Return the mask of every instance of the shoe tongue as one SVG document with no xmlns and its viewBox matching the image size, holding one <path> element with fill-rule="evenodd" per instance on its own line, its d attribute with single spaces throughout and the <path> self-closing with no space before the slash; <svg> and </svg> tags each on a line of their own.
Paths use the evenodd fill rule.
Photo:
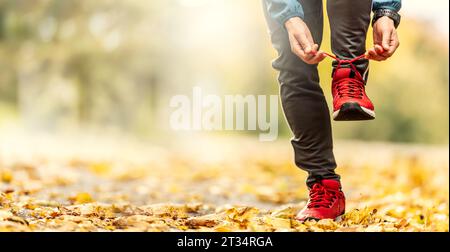
<svg viewBox="0 0 450 252">
<path fill-rule="evenodd" d="M 321 184 L 325 187 L 332 190 L 340 190 L 341 186 L 340 182 L 336 180 L 329 180 L 325 179 L 321 181 Z"/>
<path fill-rule="evenodd" d="M 352 69 L 348 68 L 338 68 L 340 69 L 336 69 L 333 78 L 335 80 L 339 80 L 345 78 L 353 78 L 355 75 L 354 71 Z"/>
</svg>

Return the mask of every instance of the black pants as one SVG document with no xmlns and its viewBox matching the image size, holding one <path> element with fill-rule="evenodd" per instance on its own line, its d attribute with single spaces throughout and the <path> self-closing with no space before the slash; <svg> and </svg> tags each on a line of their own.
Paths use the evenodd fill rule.
<svg viewBox="0 0 450 252">
<path fill-rule="evenodd" d="M 286 29 L 270 17 L 266 11 L 265 15 L 269 28 L 272 43 L 279 55 L 273 62 L 273 67 L 280 72 L 278 78 L 283 109 L 289 125 L 294 135 L 291 141 L 295 152 L 295 162 L 297 166 L 308 172 L 307 185 L 311 186 L 315 181 L 322 179 L 341 179 L 335 172 L 336 164 L 333 152 L 333 145 L 330 114 L 323 92 L 319 84 L 317 65 L 308 65 L 292 53 Z M 353 58 L 362 54 L 366 51 L 365 47 L 367 30 L 370 23 L 372 0 L 327 0 L 327 9 L 331 32 L 331 42 L 332 52 L 340 58 L 345 59 Z M 308 26 L 316 43 L 320 45 L 322 40 L 323 26 L 323 11 L 322 0 L 299 0 L 304 10 L 304 21 Z M 363 59 L 355 64 L 363 76 L 367 76 L 368 61 Z M 334 67 L 337 62 L 333 62 Z"/>
</svg>

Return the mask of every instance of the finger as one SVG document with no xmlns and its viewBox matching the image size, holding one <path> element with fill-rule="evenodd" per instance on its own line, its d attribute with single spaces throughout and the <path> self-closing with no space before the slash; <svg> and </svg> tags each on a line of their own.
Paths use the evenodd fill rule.
<svg viewBox="0 0 450 252">
<path fill-rule="evenodd" d="M 375 57 L 380 56 L 379 51 L 380 53 L 380 49 L 377 47 L 380 47 L 376 45 L 375 47 L 368 50 L 367 53 L 370 56 Z M 381 50 L 382 52 L 382 49 Z"/>
<path fill-rule="evenodd" d="M 379 56 L 375 56 L 369 55 L 368 54 L 367 59 L 377 61 L 385 61 L 386 59 L 386 58 Z"/>
<path fill-rule="evenodd" d="M 373 60 L 379 61 L 383 61 L 387 59 L 381 55 L 379 55 L 375 49 L 369 49 L 367 54 L 367 58 Z"/>
<path fill-rule="evenodd" d="M 382 43 L 382 37 L 379 33 L 375 32 L 374 31 L 373 40 L 374 38 L 373 44 L 376 45 L 381 45 Z"/>
<path fill-rule="evenodd" d="M 375 45 L 374 48 L 375 56 L 374 54 L 374 59 L 378 61 L 383 61 L 387 59 L 387 57 L 383 56 L 383 54 L 385 51 L 381 45 Z"/>
<path fill-rule="evenodd" d="M 318 44 L 314 44 L 312 47 L 312 52 L 311 52 L 314 56 L 317 55 L 319 47 L 319 45 Z"/>
<path fill-rule="evenodd" d="M 316 54 L 319 47 L 318 45 L 314 43 L 314 40 L 310 31 L 309 30 L 308 28 L 305 32 L 306 37 L 309 42 L 312 46 L 311 51 L 315 54 Z"/>
<path fill-rule="evenodd" d="M 296 55 L 302 59 L 306 57 L 306 55 L 303 49 L 299 43 L 297 39 L 290 35 L 291 49 L 292 52 Z"/>
<path fill-rule="evenodd" d="M 382 33 L 382 44 L 381 44 L 384 50 L 387 51 L 389 50 L 390 46 L 392 31 L 393 30 L 384 30 Z"/>
<path fill-rule="evenodd" d="M 317 55 L 317 51 L 319 46 L 316 44 L 314 44 L 311 49 L 310 53 L 306 54 L 305 58 L 303 58 L 304 61 L 309 64 L 314 64 L 315 60 L 314 60 Z"/>
<path fill-rule="evenodd" d="M 376 55 L 376 53 L 372 47 L 371 49 L 367 50 L 366 54 L 366 58 L 371 59 L 373 59 L 374 55 Z"/>
<path fill-rule="evenodd" d="M 394 31 L 391 36 L 390 46 L 387 52 L 383 53 L 383 56 L 387 57 L 391 57 L 394 53 L 398 47 L 399 46 L 399 42 L 396 31 L 395 33 Z"/>
<path fill-rule="evenodd" d="M 325 57 L 322 52 L 317 52 L 315 55 L 310 58 L 308 58 L 305 62 L 309 64 L 316 64 L 323 60 Z"/>
<path fill-rule="evenodd" d="M 305 34 L 296 34 L 295 36 L 300 45 L 305 53 L 308 54 L 309 54 L 312 50 L 313 43 L 309 40 Z"/>
<path fill-rule="evenodd" d="M 371 60 L 380 61 L 385 61 L 386 59 L 385 57 L 377 55 L 369 55 L 369 57 L 367 57 Z"/>
<path fill-rule="evenodd" d="M 317 64 L 323 60 L 324 60 L 326 56 L 323 51 L 318 51 L 314 57 L 310 60 L 312 63 L 313 64 Z"/>
<path fill-rule="evenodd" d="M 374 47 L 374 49 L 375 53 L 379 55 L 383 54 L 385 50 L 383 48 L 381 45 L 376 44 Z"/>
</svg>

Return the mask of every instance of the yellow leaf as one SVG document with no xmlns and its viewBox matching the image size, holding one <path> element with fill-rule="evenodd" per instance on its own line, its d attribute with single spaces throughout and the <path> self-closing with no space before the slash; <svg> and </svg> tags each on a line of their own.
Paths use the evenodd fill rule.
<svg viewBox="0 0 450 252">
<path fill-rule="evenodd" d="M 12 171 L 7 170 L 3 170 L 5 171 L 0 172 L 0 180 L 5 183 L 11 183 L 12 179 L 13 181 L 13 176 L 11 172 Z"/>
<path fill-rule="evenodd" d="M 96 174 L 100 175 L 104 175 L 110 172 L 111 170 L 111 165 L 107 163 L 93 163 L 89 166 L 89 170 Z"/>
<path fill-rule="evenodd" d="M 291 228 L 291 223 L 290 219 L 278 218 L 269 216 L 265 216 L 263 220 L 266 224 L 270 225 L 276 229 L 287 229 Z"/>
<path fill-rule="evenodd" d="M 73 197 L 70 197 L 69 200 L 76 204 L 83 204 L 90 203 L 94 202 L 94 201 L 90 194 L 85 192 L 81 192 L 83 193 L 79 193 Z"/>
<path fill-rule="evenodd" d="M 334 230 L 338 228 L 338 226 L 336 222 L 331 219 L 321 219 L 317 224 L 318 227 L 324 230 Z"/>
<path fill-rule="evenodd" d="M 298 209 L 294 207 L 284 207 L 286 208 L 282 208 L 273 212 L 272 212 L 271 216 L 279 218 L 290 219 L 294 218 L 299 210 L 300 209 Z"/>
<path fill-rule="evenodd" d="M 197 228 L 201 226 L 209 227 L 213 227 L 217 225 L 219 221 L 218 220 L 214 215 L 206 215 L 208 216 L 194 217 L 190 218 L 186 221 L 186 225 L 190 227 L 191 228 Z"/>
</svg>

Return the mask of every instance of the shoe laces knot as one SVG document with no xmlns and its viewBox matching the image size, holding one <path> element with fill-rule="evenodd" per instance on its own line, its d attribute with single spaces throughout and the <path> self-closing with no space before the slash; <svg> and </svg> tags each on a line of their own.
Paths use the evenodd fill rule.
<svg viewBox="0 0 450 252">
<path fill-rule="evenodd" d="M 317 184 L 314 184 L 310 191 L 309 195 L 310 199 L 308 204 L 308 208 L 315 208 L 324 207 L 329 208 L 337 198 L 337 192 L 339 191 L 332 190 L 325 187 L 321 184 L 319 183 L 315 183 Z"/>
</svg>

